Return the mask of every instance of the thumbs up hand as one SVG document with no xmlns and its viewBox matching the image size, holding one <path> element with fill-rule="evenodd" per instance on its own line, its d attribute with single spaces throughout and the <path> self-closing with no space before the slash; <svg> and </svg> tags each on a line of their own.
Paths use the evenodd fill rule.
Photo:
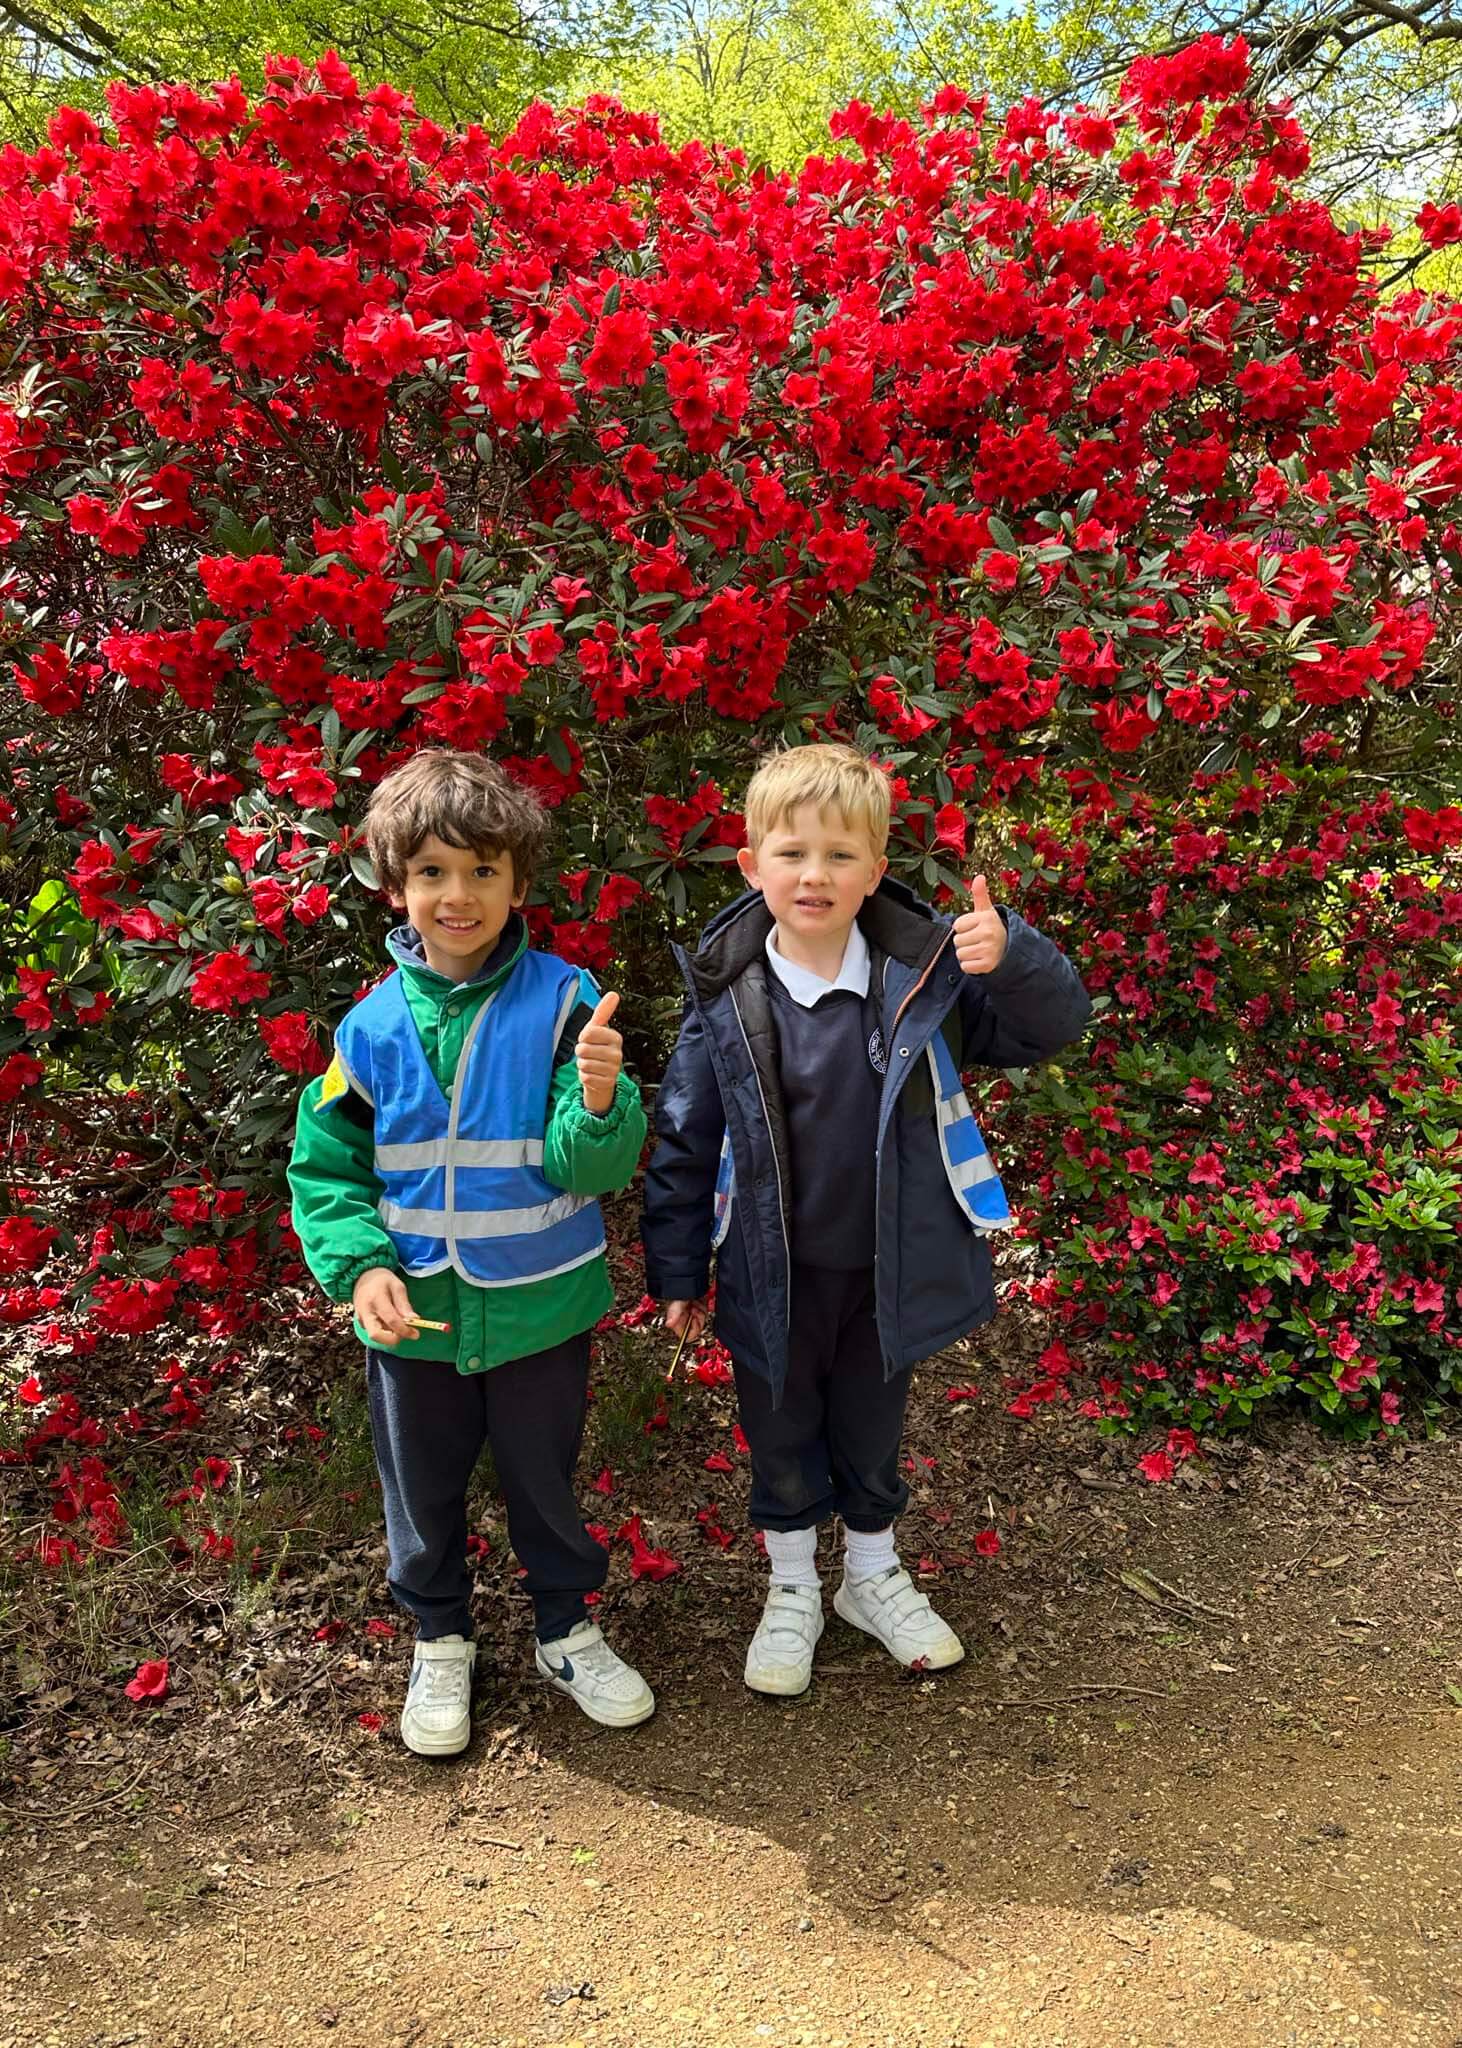
<svg viewBox="0 0 1462 2048">
<path fill-rule="evenodd" d="M 1008 937 L 1005 925 L 991 900 L 985 875 L 980 874 L 970 884 L 970 907 L 954 923 L 954 946 L 959 965 L 966 974 L 988 975 L 998 967 L 1005 953 Z"/>
<path fill-rule="evenodd" d="M 609 1025 L 620 1001 L 618 993 L 610 992 L 602 996 L 591 1017 L 576 1039 L 575 1056 L 585 1108 L 596 1114 L 605 1114 L 613 1106 L 617 1080 L 623 1065 L 621 1035 Z"/>
</svg>

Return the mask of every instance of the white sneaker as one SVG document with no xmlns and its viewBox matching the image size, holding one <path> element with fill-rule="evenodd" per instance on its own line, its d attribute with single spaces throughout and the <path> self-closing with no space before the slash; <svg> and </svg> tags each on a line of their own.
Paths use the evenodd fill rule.
<svg viewBox="0 0 1462 2048">
<path fill-rule="evenodd" d="M 638 1671 L 621 1659 L 607 1643 L 597 1625 L 584 1620 L 564 1637 L 536 1647 L 535 1661 L 538 1671 L 552 1686 L 571 1697 L 591 1721 L 610 1727 L 630 1727 L 645 1721 L 655 1709 L 654 1694 Z"/>
<path fill-rule="evenodd" d="M 790 1697 L 806 1692 L 810 1682 L 814 1651 L 824 1629 L 821 1589 L 773 1583 L 768 1593 L 761 1619 L 749 1645 L 745 1667 L 745 1684 L 751 1689 L 765 1694 Z"/>
<path fill-rule="evenodd" d="M 956 1665 L 966 1654 L 959 1638 L 939 1616 L 902 1566 L 896 1565 L 878 1573 L 856 1579 L 845 1576 L 834 1597 L 835 1612 L 848 1624 L 876 1638 L 902 1666 L 937 1670 Z"/>
<path fill-rule="evenodd" d="M 402 1741 L 411 1752 L 424 1756 L 444 1756 L 458 1754 L 467 1746 L 471 1732 L 471 1683 L 475 1660 L 475 1643 L 457 1634 L 417 1642 L 400 1723 Z"/>
</svg>

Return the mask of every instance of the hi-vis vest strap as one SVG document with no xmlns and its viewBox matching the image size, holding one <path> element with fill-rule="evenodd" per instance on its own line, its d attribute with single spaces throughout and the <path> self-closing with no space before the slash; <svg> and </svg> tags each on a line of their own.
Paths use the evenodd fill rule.
<svg viewBox="0 0 1462 2048">
<path fill-rule="evenodd" d="M 729 1132 L 723 1137 L 718 1164 L 713 1200 L 713 1225 L 712 1250 L 718 1250 L 729 1232 L 734 1195 L 734 1170 Z"/>
<path fill-rule="evenodd" d="M 484 1000 L 468 1032 L 449 1099 L 434 1077 L 409 1008 L 399 972 L 388 977 L 344 1018 L 336 1033 L 336 1057 L 349 1085 L 375 1106 L 375 1170 L 383 1185 L 378 1211 L 407 1274 L 424 1275 L 450 1268 L 479 1287 L 506 1286 L 552 1277 L 597 1257 L 606 1243 L 598 1203 L 554 1187 L 541 1172 L 555 1049 L 570 1014 L 592 983 L 552 955 L 524 952 L 504 983 Z"/>
<path fill-rule="evenodd" d="M 1013 1221 L 1000 1178 L 987 1149 L 959 1073 L 942 1031 L 935 1032 L 927 1050 L 935 1083 L 935 1109 L 941 1154 L 949 1184 L 975 1231 L 983 1235 L 1012 1227 Z"/>
<path fill-rule="evenodd" d="M 999 1176 L 985 1143 L 942 1030 L 936 1031 L 927 1051 L 934 1083 L 935 1112 L 941 1156 L 952 1192 L 977 1234 L 986 1235 L 1012 1227 L 1013 1220 Z M 721 1145 L 714 1191 L 712 1250 L 718 1250 L 729 1232 L 735 1196 L 734 1168 L 728 1132 Z"/>
</svg>

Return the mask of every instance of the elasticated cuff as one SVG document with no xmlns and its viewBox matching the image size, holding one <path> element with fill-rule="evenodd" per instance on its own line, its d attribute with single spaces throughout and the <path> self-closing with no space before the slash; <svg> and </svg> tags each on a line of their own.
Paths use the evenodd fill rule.
<svg viewBox="0 0 1462 2048">
<path fill-rule="evenodd" d="M 634 1089 L 617 1086 L 615 1097 L 609 1108 L 602 1113 L 588 1109 L 581 1101 L 562 1104 L 557 1114 L 569 1119 L 576 1133 L 585 1133 L 598 1140 L 617 1137 L 635 1106 L 636 1098 Z"/>
<path fill-rule="evenodd" d="M 698 1274 L 688 1270 L 680 1272 L 656 1270 L 652 1273 L 647 1268 L 646 1279 L 647 1291 L 658 1301 L 694 1301 L 702 1299 L 709 1292 L 710 1278 L 709 1269 L 702 1269 Z"/>
<path fill-rule="evenodd" d="M 342 1304 L 351 1304 L 354 1287 L 363 1274 L 381 1267 L 401 1275 L 403 1269 L 394 1255 L 388 1253 L 360 1257 L 339 1269 L 328 1284 L 322 1283 L 329 1299 Z"/>
</svg>

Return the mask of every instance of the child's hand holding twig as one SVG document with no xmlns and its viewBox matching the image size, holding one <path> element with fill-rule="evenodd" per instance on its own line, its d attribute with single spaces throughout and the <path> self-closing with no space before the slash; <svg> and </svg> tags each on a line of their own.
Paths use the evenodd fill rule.
<svg viewBox="0 0 1462 2048">
<path fill-rule="evenodd" d="M 354 1311 L 371 1345 L 393 1347 L 403 1338 L 414 1339 L 418 1334 L 408 1293 L 401 1275 L 389 1268 L 377 1267 L 366 1270 L 355 1283 L 352 1298 Z"/>
<path fill-rule="evenodd" d="M 665 1303 L 665 1319 L 668 1329 L 675 1335 L 688 1334 L 690 1341 L 697 1341 L 708 1320 L 707 1299 L 703 1296 L 693 1300 L 670 1300 Z"/>
</svg>

